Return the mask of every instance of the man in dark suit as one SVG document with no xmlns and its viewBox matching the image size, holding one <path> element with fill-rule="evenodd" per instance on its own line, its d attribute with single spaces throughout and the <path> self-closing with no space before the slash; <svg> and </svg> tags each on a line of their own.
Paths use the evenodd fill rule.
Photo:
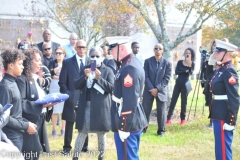
<svg viewBox="0 0 240 160">
<path fill-rule="evenodd" d="M 49 43 L 53 52 L 53 57 L 55 57 L 55 53 L 54 53 L 56 48 L 60 46 L 61 45 L 55 42 L 52 42 L 51 40 L 52 34 L 50 30 L 49 29 L 45 29 L 47 30 L 44 30 L 42 37 L 43 35 L 43 39 L 44 41 L 37 44 L 38 47 L 41 52 L 43 53 L 43 49 L 42 45 L 47 43 L 48 45 Z"/>
<path fill-rule="evenodd" d="M 71 146 L 73 127 L 75 121 L 75 117 L 76 117 L 74 109 L 78 106 L 78 102 L 80 94 L 80 90 L 76 90 L 74 87 L 74 81 L 77 77 L 81 76 L 80 71 L 83 66 L 90 64 L 90 59 L 85 55 L 87 50 L 86 46 L 86 42 L 83 40 L 78 40 L 75 47 L 77 54 L 74 56 L 68 59 L 63 61 L 62 69 L 60 74 L 59 81 L 60 91 L 61 93 L 65 93 L 69 95 L 69 99 L 65 101 L 63 110 L 62 115 L 62 119 L 66 121 L 66 125 L 64 139 L 64 144 L 62 154 L 68 154 L 72 147 Z M 88 151 L 88 147 L 87 146 L 88 138 L 87 136 L 84 146 L 82 150 L 83 151 L 87 152 Z"/>
<path fill-rule="evenodd" d="M 156 98 L 157 110 L 158 131 L 157 132 L 158 135 L 163 136 L 165 131 L 165 116 L 167 98 L 167 86 L 170 79 L 172 70 L 172 66 L 170 62 L 162 56 L 162 54 L 164 50 L 162 44 L 156 44 L 154 48 L 154 50 L 155 56 L 153 56 L 145 60 L 144 66 L 145 74 L 145 86 L 143 96 L 143 107 L 149 124 L 149 121 L 150 115 L 152 108 L 152 106 L 154 98 Z M 146 132 L 147 127 L 146 129 L 142 132 Z"/>
</svg>

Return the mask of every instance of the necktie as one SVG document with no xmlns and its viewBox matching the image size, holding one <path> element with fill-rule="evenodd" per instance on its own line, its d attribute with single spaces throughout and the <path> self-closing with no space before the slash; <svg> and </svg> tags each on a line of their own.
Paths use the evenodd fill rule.
<svg viewBox="0 0 240 160">
<path fill-rule="evenodd" d="M 80 70 L 84 67 L 82 59 L 80 59 Z"/>
<path fill-rule="evenodd" d="M 161 62 L 157 61 L 157 70 L 158 70 L 160 63 Z"/>
</svg>

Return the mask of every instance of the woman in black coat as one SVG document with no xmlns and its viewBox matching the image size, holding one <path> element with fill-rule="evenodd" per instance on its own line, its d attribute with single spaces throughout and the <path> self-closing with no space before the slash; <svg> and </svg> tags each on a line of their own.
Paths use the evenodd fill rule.
<svg viewBox="0 0 240 160">
<path fill-rule="evenodd" d="M 113 71 L 102 63 L 102 55 L 103 51 L 100 47 L 98 48 L 92 48 L 89 53 L 91 60 L 96 60 L 96 65 L 97 67 L 95 71 L 91 71 L 91 64 L 82 69 L 81 72 L 84 72 L 81 77 L 78 78 L 74 83 L 76 89 L 80 89 L 80 95 L 77 112 L 76 121 L 76 128 L 79 132 L 77 139 L 75 143 L 74 154 L 74 158 L 72 159 L 77 159 L 88 133 L 97 133 L 98 139 L 99 159 L 103 159 L 105 148 L 106 133 L 111 129 L 111 116 L 110 112 L 111 104 L 111 94 L 113 90 L 114 84 L 114 76 Z"/>
<path fill-rule="evenodd" d="M 36 124 L 38 132 L 35 132 L 37 133 L 31 135 L 26 132 L 23 135 L 23 143 L 22 152 L 26 160 L 27 159 L 39 159 L 39 154 L 43 151 L 42 144 L 43 142 L 45 147 L 44 150 L 49 150 L 48 140 L 47 137 L 46 132 L 43 133 L 44 129 L 44 123 L 45 119 L 40 115 L 45 111 L 45 107 L 49 107 L 53 105 L 54 104 L 41 105 L 35 104 L 35 101 L 39 98 L 41 98 L 45 96 L 45 94 L 44 90 L 40 87 L 40 83 L 39 78 L 37 74 L 39 71 L 42 65 L 42 56 L 41 52 L 37 49 L 29 49 L 24 51 L 25 57 L 27 58 L 23 61 L 24 71 L 23 69 L 23 74 L 19 77 L 17 78 L 16 82 L 20 91 L 22 99 L 22 103 L 23 111 L 22 116 L 29 121 Z"/>
</svg>

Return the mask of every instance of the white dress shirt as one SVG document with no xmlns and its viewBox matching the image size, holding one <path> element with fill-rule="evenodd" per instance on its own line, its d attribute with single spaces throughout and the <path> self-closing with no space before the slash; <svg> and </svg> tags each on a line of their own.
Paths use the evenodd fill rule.
<svg viewBox="0 0 240 160">
<path fill-rule="evenodd" d="M 85 55 L 83 58 L 79 57 L 76 53 L 76 58 L 78 65 L 79 69 L 80 67 L 80 63 L 81 63 L 80 59 L 82 59 L 82 62 L 85 67 Z"/>
</svg>

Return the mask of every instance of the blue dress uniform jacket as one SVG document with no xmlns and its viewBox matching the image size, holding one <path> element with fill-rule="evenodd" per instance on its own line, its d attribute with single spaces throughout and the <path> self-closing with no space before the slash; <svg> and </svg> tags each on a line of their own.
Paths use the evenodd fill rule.
<svg viewBox="0 0 240 160">
<path fill-rule="evenodd" d="M 227 124 L 231 125 L 235 125 L 236 124 L 237 116 L 239 108 L 239 104 L 238 85 L 239 87 L 238 80 L 238 76 L 236 71 L 232 63 L 231 62 L 227 62 L 227 63 L 222 64 L 222 66 L 217 70 L 212 79 L 210 82 L 210 86 L 213 94 L 213 98 L 210 110 L 210 118 L 218 120 L 224 120 Z M 227 100 L 214 100 L 214 96 L 218 96 L 219 95 L 227 95 Z"/>
<path fill-rule="evenodd" d="M 142 129 L 147 126 L 147 122 L 145 114 L 142 106 L 139 100 L 142 95 L 142 92 L 145 78 L 144 77 L 144 72 L 143 68 L 137 58 L 132 54 L 130 54 L 122 60 L 122 64 L 121 67 L 117 73 L 115 77 L 114 92 L 114 96 L 119 99 L 122 99 L 122 108 L 120 116 L 119 116 L 118 112 L 118 108 L 119 104 L 114 101 L 112 101 L 111 113 L 112 123 L 112 131 L 117 133 L 119 129 L 120 130 L 126 132 L 138 131 Z"/>
</svg>

